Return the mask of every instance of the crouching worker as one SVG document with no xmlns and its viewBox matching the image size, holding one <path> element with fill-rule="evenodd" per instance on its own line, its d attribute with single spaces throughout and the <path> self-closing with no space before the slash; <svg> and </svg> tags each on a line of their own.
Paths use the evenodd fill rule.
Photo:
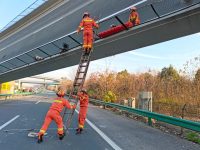
<svg viewBox="0 0 200 150">
<path fill-rule="evenodd" d="M 131 11 L 129 16 L 129 20 L 128 21 L 132 23 L 133 27 L 140 24 L 141 23 L 139 15 L 137 11 L 137 8 L 135 7 L 130 8 Z"/>
<path fill-rule="evenodd" d="M 81 131 L 82 133 L 84 127 L 85 121 L 87 114 L 89 99 L 89 97 L 86 90 L 84 89 L 82 89 L 78 94 L 77 96 L 73 96 L 74 98 L 78 98 L 80 101 L 80 108 L 79 112 L 78 119 L 79 124 L 77 129 L 76 130 L 76 134 L 81 134 Z"/>
<path fill-rule="evenodd" d="M 65 91 L 63 87 L 59 87 L 57 93 L 56 93 L 58 97 L 54 99 L 54 100 L 49 110 L 46 115 L 44 122 L 41 129 L 40 130 L 38 134 L 38 143 L 42 142 L 43 140 L 43 136 L 46 131 L 52 120 L 54 120 L 57 125 L 58 129 L 57 131 L 59 139 L 62 140 L 64 138 L 64 134 L 63 123 L 62 118 L 60 114 L 61 113 L 63 108 L 65 107 L 69 109 L 75 109 L 76 107 L 76 105 L 69 105 L 71 104 L 67 101 L 69 100 L 64 99 Z"/>
</svg>

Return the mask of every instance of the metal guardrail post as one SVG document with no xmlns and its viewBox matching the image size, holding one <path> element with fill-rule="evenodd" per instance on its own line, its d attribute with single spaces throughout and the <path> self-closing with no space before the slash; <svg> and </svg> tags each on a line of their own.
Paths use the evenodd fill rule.
<svg viewBox="0 0 200 150">
<path fill-rule="evenodd" d="M 148 125 L 151 126 L 152 126 L 152 118 L 150 117 L 148 117 Z"/>
</svg>

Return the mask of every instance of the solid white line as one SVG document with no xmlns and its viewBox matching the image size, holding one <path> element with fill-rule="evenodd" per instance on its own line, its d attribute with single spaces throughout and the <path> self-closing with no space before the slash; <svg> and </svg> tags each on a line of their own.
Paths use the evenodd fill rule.
<svg viewBox="0 0 200 150">
<path fill-rule="evenodd" d="M 1 130 L 8 125 L 19 117 L 21 116 L 19 115 L 16 116 L 1 126 L 0 125 L 0 130 Z"/>
<path fill-rule="evenodd" d="M 87 119 L 86 118 L 86 122 L 100 135 L 113 149 L 118 150 L 123 150 L 113 141 L 104 133 L 96 126 L 90 121 Z M 78 110 L 74 110 L 78 113 L 80 112 Z"/>
<path fill-rule="evenodd" d="M 24 36 L 21 38 L 15 41 L 1 49 L 0 50 L 1 51 L 5 50 L 6 48 L 10 47 L 15 44 L 31 36 L 31 35 L 35 35 L 34 34 L 39 32 L 44 29 L 54 24 L 68 16 L 73 13 L 79 10 L 80 9 L 81 9 L 93 2 L 95 1 L 93 0 L 91 0 L 82 5 L 74 9 L 66 14 L 62 16 L 56 20 L 55 20 L 52 22 L 38 29 L 31 33 L 26 35 L 27 36 Z"/>
<path fill-rule="evenodd" d="M 41 102 L 42 101 L 38 101 L 34 104 L 37 104 Z"/>
</svg>

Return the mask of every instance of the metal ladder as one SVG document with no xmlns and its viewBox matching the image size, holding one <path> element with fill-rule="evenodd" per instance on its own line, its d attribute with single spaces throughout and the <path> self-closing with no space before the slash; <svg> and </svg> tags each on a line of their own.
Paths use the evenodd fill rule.
<svg viewBox="0 0 200 150">
<path fill-rule="evenodd" d="M 78 102 L 78 98 L 74 99 L 73 100 L 72 95 L 77 95 L 78 92 L 82 89 L 86 76 L 90 61 L 90 57 L 92 52 L 92 49 L 87 55 L 83 50 L 81 57 L 78 68 L 73 84 L 73 87 L 71 91 L 68 100 L 69 98 L 69 102 L 77 105 Z M 66 115 L 68 116 L 66 121 L 65 132 L 67 132 L 70 126 L 73 115 L 75 110 L 74 109 L 70 110 L 72 109 L 67 109 L 65 108 L 63 116 L 63 122 L 65 118 L 65 114 Z"/>
</svg>

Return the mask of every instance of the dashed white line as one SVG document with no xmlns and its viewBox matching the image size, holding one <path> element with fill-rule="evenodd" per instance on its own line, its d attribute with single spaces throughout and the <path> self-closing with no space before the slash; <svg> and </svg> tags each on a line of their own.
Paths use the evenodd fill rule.
<svg viewBox="0 0 200 150">
<path fill-rule="evenodd" d="M 104 133 L 96 126 L 90 121 L 87 119 L 86 118 L 86 122 L 100 135 L 113 149 L 118 150 L 123 150 L 113 141 Z M 78 110 L 74 110 L 78 113 L 79 113 Z"/>
<path fill-rule="evenodd" d="M 41 102 L 42 101 L 38 101 L 34 104 L 37 104 Z"/>
<path fill-rule="evenodd" d="M 1 130 L 5 127 L 11 123 L 19 117 L 21 116 L 19 115 L 16 116 L 4 124 L 0 126 L 0 130 Z"/>
</svg>

